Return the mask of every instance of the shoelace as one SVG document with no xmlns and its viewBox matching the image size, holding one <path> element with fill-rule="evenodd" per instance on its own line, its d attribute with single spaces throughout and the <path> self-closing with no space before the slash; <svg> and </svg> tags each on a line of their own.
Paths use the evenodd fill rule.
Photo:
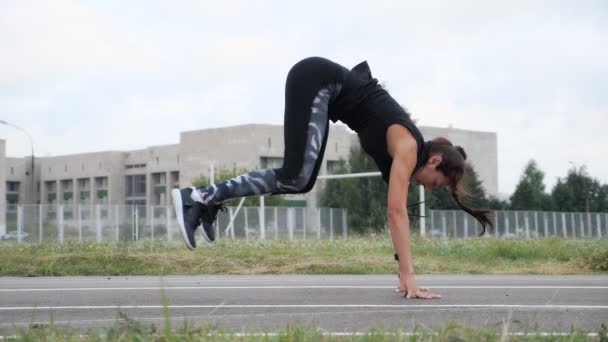
<svg viewBox="0 0 608 342">
<path fill-rule="evenodd" d="M 223 202 L 221 202 L 217 204 L 213 203 L 206 206 L 211 209 L 212 213 L 214 210 L 215 214 L 216 215 L 212 215 L 208 210 L 203 210 L 203 212 L 200 220 L 202 223 L 203 219 L 213 222 L 212 223 L 212 224 L 216 221 L 217 217 L 217 213 L 220 211 L 226 212 L 229 209 L 225 206 L 224 206 Z"/>
</svg>

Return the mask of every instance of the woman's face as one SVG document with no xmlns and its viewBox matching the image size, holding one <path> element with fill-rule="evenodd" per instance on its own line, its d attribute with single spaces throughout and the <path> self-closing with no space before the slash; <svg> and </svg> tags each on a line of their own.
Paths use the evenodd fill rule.
<svg viewBox="0 0 608 342">
<path fill-rule="evenodd" d="M 437 169 L 437 166 L 442 162 L 442 158 L 439 154 L 434 156 L 430 157 L 427 163 L 424 167 L 417 171 L 413 178 L 416 182 L 423 186 L 427 189 L 434 188 L 440 188 L 449 185 L 449 180 L 442 172 Z"/>
</svg>

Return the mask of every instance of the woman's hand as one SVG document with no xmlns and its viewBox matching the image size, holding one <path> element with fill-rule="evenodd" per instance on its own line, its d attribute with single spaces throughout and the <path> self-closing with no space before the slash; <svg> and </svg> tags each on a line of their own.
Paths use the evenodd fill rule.
<svg viewBox="0 0 608 342">
<path fill-rule="evenodd" d="M 440 299 L 442 295 L 425 292 L 429 290 L 428 288 L 422 287 L 417 287 L 416 284 L 415 277 L 413 273 L 406 274 L 401 272 L 399 275 L 400 280 L 399 285 L 397 291 L 401 292 L 405 292 L 404 297 L 408 298 L 435 299 Z"/>
</svg>

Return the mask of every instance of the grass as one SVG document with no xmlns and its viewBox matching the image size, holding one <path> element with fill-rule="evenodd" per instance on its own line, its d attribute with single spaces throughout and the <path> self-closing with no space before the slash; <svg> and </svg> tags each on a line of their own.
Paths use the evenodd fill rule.
<svg viewBox="0 0 608 342">
<path fill-rule="evenodd" d="M 392 274 L 396 272 L 396 264 L 393 258 L 392 244 L 387 236 L 353 236 L 346 240 L 264 241 L 222 240 L 210 245 L 203 246 L 194 251 L 187 250 L 181 241 L 169 242 L 156 242 L 146 241 L 115 243 L 71 243 L 17 244 L 4 242 L 0 243 L 0 276 L 134 275 L 237 274 Z M 588 239 L 568 240 L 554 237 L 534 240 L 485 238 L 481 239 L 422 239 L 414 237 L 412 244 L 415 269 L 418 274 L 606 274 L 608 270 L 608 240 Z"/>
<path fill-rule="evenodd" d="M 555 331 L 545 335 L 540 334 L 546 332 L 525 331 L 523 336 L 509 331 L 507 325 L 482 328 L 474 328 L 451 323 L 445 324 L 436 329 L 432 329 L 419 325 L 410 333 L 401 328 L 387 330 L 381 326 L 359 333 L 328 334 L 314 325 L 308 326 L 291 325 L 273 332 L 237 332 L 226 330 L 222 330 L 205 323 L 197 324 L 186 321 L 179 327 L 171 326 L 169 316 L 165 312 L 165 322 L 162 327 L 154 324 L 146 325 L 119 312 L 118 318 L 112 326 L 106 328 L 96 327 L 84 332 L 69 326 L 57 326 L 51 322 L 49 325 L 32 325 L 26 328 L 18 329 L 14 338 L 23 341 L 184 341 L 290 341 L 427 341 L 589 341 L 608 341 L 607 329 L 604 323 L 598 328 L 598 332 L 591 334 L 576 329 L 565 333 Z"/>
</svg>

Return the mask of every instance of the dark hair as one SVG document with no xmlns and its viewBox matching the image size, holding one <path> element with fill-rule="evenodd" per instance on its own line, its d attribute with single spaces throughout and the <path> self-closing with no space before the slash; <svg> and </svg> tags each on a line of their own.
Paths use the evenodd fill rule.
<svg viewBox="0 0 608 342">
<path fill-rule="evenodd" d="M 461 199 L 463 196 L 471 196 L 462 188 L 461 181 L 465 175 L 466 166 L 465 163 L 467 156 L 463 148 L 459 146 L 455 146 L 448 140 L 441 137 L 432 139 L 428 155 L 431 156 L 439 154 L 442 156 L 442 162 L 437 166 L 437 170 L 441 171 L 449 180 L 449 190 L 458 207 L 472 216 L 481 224 L 483 229 L 479 236 L 483 236 L 488 227 L 493 228 L 493 224 L 491 220 L 493 210 L 487 209 L 483 209 L 471 208 L 462 203 Z"/>
</svg>

